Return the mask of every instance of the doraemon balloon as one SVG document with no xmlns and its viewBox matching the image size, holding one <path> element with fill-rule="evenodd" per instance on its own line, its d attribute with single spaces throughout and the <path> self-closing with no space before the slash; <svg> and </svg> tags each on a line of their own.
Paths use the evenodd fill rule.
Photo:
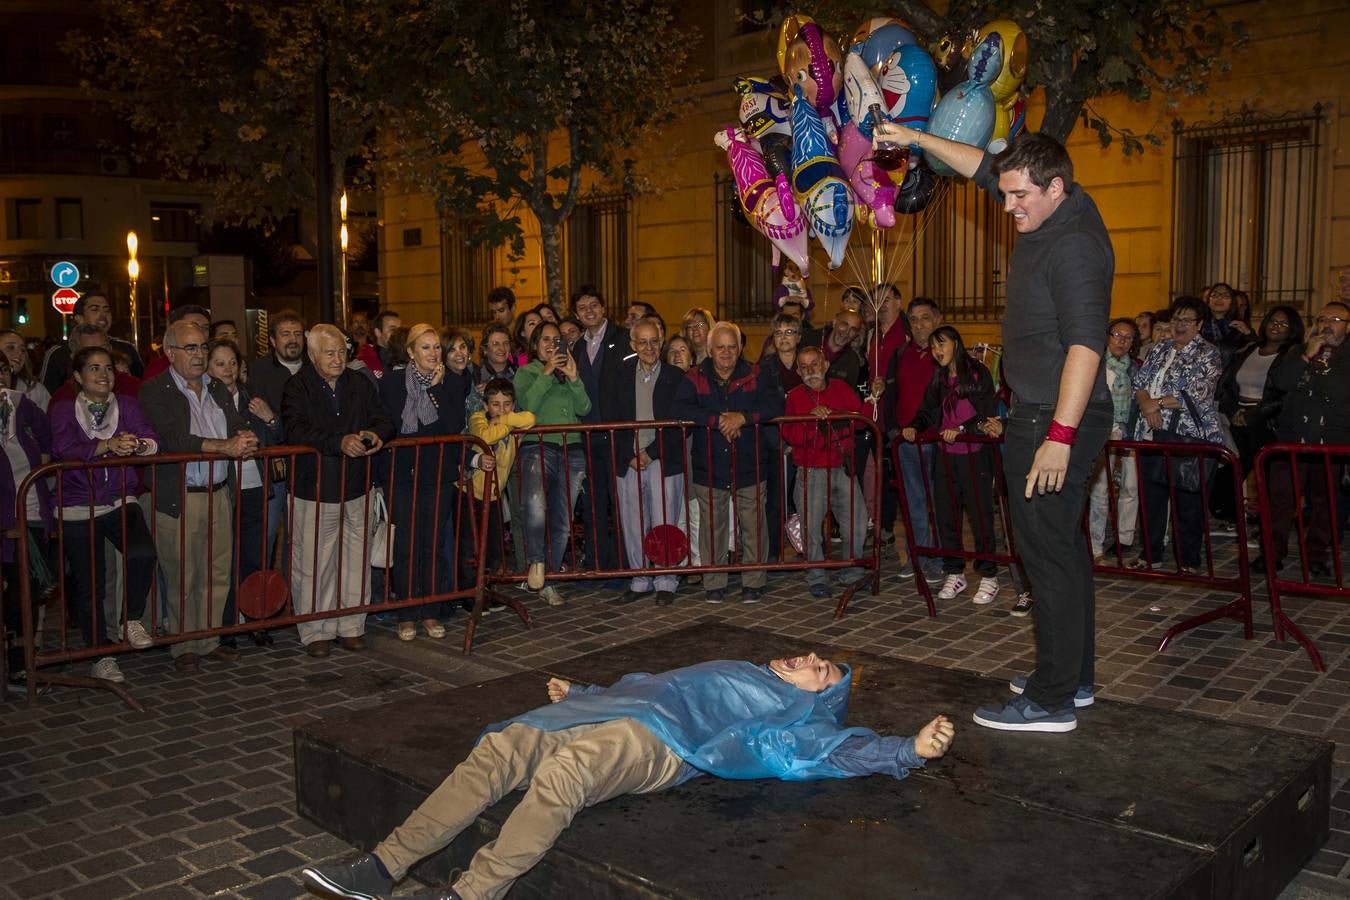
<svg viewBox="0 0 1350 900">
<path fill-rule="evenodd" d="M 809 226 L 827 252 L 831 269 L 841 266 L 854 218 L 853 198 L 844 173 L 828 141 L 824 124 L 817 110 L 806 98 L 801 85 L 794 85 L 792 112 L 793 136 L 793 191 L 806 216 Z"/>
<path fill-rule="evenodd" d="M 1002 41 L 999 33 L 991 33 L 974 49 L 968 67 L 968 78 L 942 97 L 932 115 L 928 131 L 937 136 L 982 148 L 989 144 L 995 124 L 996 105 L 988 85 L 996 78 L 1002 66 Z M 955 175 L 955 171 L 933 158 L 930 163 L 936 173 L 942 175 Z"/>
<path fill-rule="evenodd" d="M 780 30 L 777 57 L 783 77 L 790 88 L 800 88 L 806 100 L 812 104 L 820 115 L 838 126 L 846 119 L 842 104 L 842 55 L 836 42 L 807 16 L 794 15 L 785 18 Z"/>
<path fill-rule="evenodd" d="M 915 43 L 902 46 L 883 62 L 880 84 L 888 119 L 921 131 L 929 131 L 929 121 L 933 111 L 937 80 L 935 64 L 928 53 Z"/>
<path fill-rule="evenodd" d="M 727 128 L 714 135 L 715 142 L 726 151 L 742 207 L 755 227 L 769 238 L 774 248 L 774 264 L 778 263 L 780 253 L 795 262 L 805 276 L 809 270 L 809 250 L 805 218 L 797 208 L 782 177 L 775 179 L 770 177 L 754 139 L 737 129 Z M 781 200 L 785 195 L 788 199 L 785 206 Z"/>
<path fill-rule="evenodd" d="M 878 17 L 864 22 L 853 35 L 848 52 L 860 56 L 874 77 L 878 79 L 881 65 L 900 45 L 916 44 L 917 40 L 915 36 L 902 21 L 894 18 Z"/>
</svg>

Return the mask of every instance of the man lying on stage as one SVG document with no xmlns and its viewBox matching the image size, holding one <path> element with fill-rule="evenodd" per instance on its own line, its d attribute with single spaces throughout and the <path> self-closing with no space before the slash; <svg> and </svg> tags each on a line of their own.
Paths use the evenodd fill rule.
<svg viewBox="0 0 1350 900">
<path fill-rule="evenodd" d="M 495 840 L 480 849 L 454 885 L 414 895 L 442 900 L 474 900 L 500 897 L 550 849 L 562 831 L 582 809 L 620 795 L 663 790 L 705 773 L 725 778 L 803 780 L 885 774 L 900 778 L 950 749 L 955 725 L 939 714 L 914 737 L 881 736 L 866 728 L 844 728 L 851 682 L 849 668 L 811 654 L 759 664 L 742 661 L 711 661 L 658 674 L 629 674 L 608 689 L 551 678 L 546 686 L 552 703 L 488 728 L 466 760 L 374 851 L 349 864 L 303 869 L 305 884 L 325 895 L 360 900 L 387 897 L 413 864 L 445 847 L 485 809 L 513 790 L 528 786 L 524 797 L 505 822 Z"/>
</svg>

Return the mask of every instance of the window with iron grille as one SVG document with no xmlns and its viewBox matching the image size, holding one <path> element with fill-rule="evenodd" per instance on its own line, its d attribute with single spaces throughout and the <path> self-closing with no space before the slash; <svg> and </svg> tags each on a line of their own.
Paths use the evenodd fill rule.
<svg viewBox="0 0 1350 900">
<path fill-rule="evenodd" d="M 612 314 L 633 299 L 631 255 L 633 251 L 631 198 L 623 193 L 589 197 L 577 203 L 564 225 L 564 238 L 566 266 L 566 292 L 569 296 L 582 285 L 593 285 L 605 299 Z"/>
<path fill-rule="evenodd" d="M 1321 104 L 1311 112 L 1273 116 L 1245 111 L 1219 122 L 1186 127 L 1175 121 L 1172 295 L 1193 294 L 1216 282 L 1226 282 L 1249 295 L 1255 316 L 1274 305 L 1288 304 L 1307 312 L 1313 300 L 1316 216 L 1320 171 L 1318 159 Z"/>
<path fill-rule="evenodd" d="M 461 327 L 476 326 L 487 322 L 490 317 L 486 297 L 494 285 L 495 265 L 494 249 L 486 243 L 472 244 L 470 239 L 477 229 L 472 219 L 464 217 L 447 217 L 442 219 L 441 234 L 441 290 L 444 321 Z"/>
<path fill-rule="evenodd" d="M 1004 315 L 1007 262 L 1016 239 L 1011 220 L 994 194 L 980 189 L 973 182 L 942 178 L 926 210 L 911 217 L 902 216 L 897 228 L 904 226 L 907 218 L 913 220 L 912 227 L 918 230 L 913 262 L 915 269 L 915 296 L 928 296 L 937 301 L 948 320 L 975 322 L 996 322 Z"/>
<path fill-rule="evenodd" d="M 772 301 L 774 286 L 772 263 L 772 246 L 767 238 L 748 223 L 741 208 L 736 185 L 730 173 L 720 173 L 715 177 L 716 217 L 716 233 L 715 238 L 717 283 L 715 312 L 718 319 L 741 323 L 771 320 L 774 310 Z"/>
</svg>

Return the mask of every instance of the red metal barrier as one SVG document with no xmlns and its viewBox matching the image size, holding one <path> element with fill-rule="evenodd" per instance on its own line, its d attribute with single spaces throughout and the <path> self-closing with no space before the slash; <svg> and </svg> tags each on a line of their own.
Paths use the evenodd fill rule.
<svg viewBox="0 0 1350 900">
<path fill-rule="evenodd" d="M 27 494 L 46 478 L 54 479 L 53 505 L 56 563 L 53 567 L 61 597 L 57 648 L 38 650 L 33 639 L 34 615 L 30 571 L 33 564 L 27 539 L 16 541 L 25 662 L 31 704 L 40 685 L 60 684 L 111 690 L 133 707 L 140 707 L 120 685 L 106 680 L 53 671 L 43 667 L 131 651 L 128 626 L 142 619 L 154 645 L 162 646 L 349 616 L 393 610 L 446 600 L 473 600 L 474 604 L 465 633 L 464 653 L 471 651 L 473 632 L 483 610 L 483 546 L 489 504 L 472 502 L 472 494 L 456 489 L 461 472 L 438 465 L 432 496 L 448 496 L 455 508 L 433 513 L 433 547 L 442 523 L 475 527 L 477 572 L 472 584 L 452 583 L 452 590 L 433 590 L 391 599 L 398 586 L 387 581 L 382 603 L 363 595 L 360 603 L 342 606 L 347 517 L 338 514 L 335 534 L 319 532 L 321 507 L 362 500 L 360 578 L 368 577 L 373 502 L 371 465 L 365 467 L 362 494 L 337 504 L 297 499 L 297 463 L 308 458 L 314 462 L 313 498 L 323 498 L 324 480 L 319 454 L 309 447 L 284 446 L 261 449 L 248 461 L 212 454 L 164 454 L 140 457 L 117 457 L 88 462 L 55 462 L 34 470 L 17 489 L 17 534 L 27 537 Z M 261 459 L 263 498 L 270 498 L 274 482 L 284 483 L 287 511 L 278 566 L 273 560 L 272 547 L 263 549 L 263 568 L 275 571 L 294 563 L 298 502 L 314 506 L 313 572 L 317 572 L 322 544 L 336 545 L 336 576 L 331 609 L 321 609 L 319 577 L 310 578 L 307 613 L 296 614 L 294 586 L 277 616 L 233 624 L 220 623 L 227 598 L 219 596 L 216 559 L 221 539 L 241 547 L 241 518 L 231 513 L 233 534 L 218 535 L 214 511 L 206 514 L 204 597 L 188 586 L 189 568 L 201 575 L 203 561 L 178 565 L 177 606 L 164 611 L 184 627 L 160 636 L 161 606 L 158 579 L 160 548 L 172 548 L 159 533 L 159 491 L 152 474 L 145 477 L 148 518 L 128 488 L 130 471 L 178 465 L 177 558 L 186 563 L 189 539 L 200 540 L 199 532 L 190 533 L 183 513 L 190 493 L 205 493 L 214 498 L 228 489 L 231 511 L 241 509 L 243 466 L 253 465 L 252 459 Z M 76 580 L 88 579 L 88 621 L 89 647 L 71 647 L 69 640 L 73 594 L 66 574 L 67 542 L 77 539 L 88 546 L 87 568 Z M 96 554 L 106 553 L 107 528 L 117 529 L 115 548 L 122 556 L 120 609 L 114 642 L 99 626 L 103 606 Z M 401 439 L 389 443 L 381 453 L 413 452 L 412 485 L 418 485 L 423 447 L 457 444 L 490 456 L 487 446 L 470 435 Z M 64 502 L 67 478 L 116 480 L 114 502 L 95 507 L 92 491 L 86 505 L 69 506 Z M 233 467 L 232 488 L 188 488 L 187 467 L 203 464 Z M 414 489 L 406 571 L 410 573 L 424 561 L 415 558 L 417 504 L 428 502 Z M 149 616 L 128 615 L 141 602 L 130 595 L 130 579 L 150 579 L 145 602 Z M 398 501 L 399 478 L 393 465 L 383 487 L 391 501 Z M 230 584 L 239 585 L 242 555 L 231 551 Z M 266 544 L 271 504 L 265 500 L 259 538 Z M 349 460 L 341 456 L 337 481 L 345 485 Z M 155 561 L 145 562 L 144 534 L 148 533 Z M 439 553 L 431 561 L 431 584 L 435 584 Z M 150 571 L 136 571 L 131 564 L 140 560 Z M 520 608 L 521 619 L 529 626 L 529 616 Z M 218 482 L 216 469 L 206 475 Z"/>
<path fill-rule="evenodd" d="M 713 501 L 714 486 L 695 484 L 690 436 L 706 426 L 674 420 L 639 422 L 538 426 L 520 432 L 520 445 L 513 472 L 497 474 L 509 482 L 520 508 L 549 496 L 550 487 L 556 488 L 544 466 L 525 461 L 535 454 L 552 456 L 563 493 L 570 510 L 583 482 L 594 484 L 598 473 L 606 478 L 609 499 L 620 496 L 620 468 L 625 462 L 617 458 L 614 439 L 622 435 L 652 429 L 659 443 L 668 430 L 679 430 L 681 448 L 678 512 L 692 547 L 701 535 L 690 535 L 691 511 L 698 498 L 706 497 L 713 522 L 701 522 L 699 530 L 713 529 L 722 512 Z M 743 572 L 749 567 L 757 571 L 793 571 L 860 567 L 868 570 L 873 594 L 879 593 L 879 549 L 873 525 L 873 546 L 868 553 L 830 555 L 828 521 L 822 539 L 827 551 L 824 560 L 772 559 L 746 563 L 746 545 L 752 536 L 728 528 L 739 552 L 727 563 L 693 562 L 693 551 L 672 564 L 637 564 L 630 558 L 625 566 L 625 527 L 621 504 L 614 502 L 613 527 L 601 534 L 589 523 L 579 534 L 573 526 L 561 555 L 545 575 L 549 582 L 662 576 L 706 576 L 713 573 Z M 835 476 L 834 471 L 791 466 L 780 426 L 802 423 L 817 427 L 869 429 L 879 438 L 877 427 L 869 418 L 853 413 L 820 418 L 813 416 L 780 417 L 769 423 L 743 426 L 754 430 L 756 448 L 768 441 L 767 467 L 757 454 L 753 469 L 753 485 L 736 483 L 737 455 L 735 443 L 730 444 L 728 464 L 732 478 L 726 489 L 732 494 L 753 486 L 753 507 L 771 509 L 773 516 L 755 522 L 754 545 L 770 547 L 776 531 L 781 551 L 788 545 L 789 476 L 794 467 L 798 479 L 826 478 L 826 503 L 835 477 L 858 478 L 854 475 Z M 578 469 L 569 465 L 561 450 L 546 450 L 546 438 L 553 435 L 579 436 Z M 590 523 L 602 521 L 604 494 L 588 490 L 582 497 L 582 518 Z M 546 558 L 559 541 L 552 516 L 543 512 L 543 542 Z M 489 582 L 521 582 L 527 579 L 526 571 L 509 571 L 488 575 Z M 842 616 L 860 580 L 844 590 L 836 605 L 835 618 Z M 617 565 L 603 565 L 599 541 L 610 542 Z M 664 467 L 660 503 L 668 519 L 669 499 Z M 647 522 L 641 490 L 637 492 L 638 523 Z M 512 538 L 524 541 L 524 522 L 512 522 Z M 709 441 L 704 463 L 710 472 L 713 467 L 713 441 Z M 503 537 L 502 558 L 512 557 Z M 850 520 L 854 510 L 852 498 L 848 507 Z M 588 545 L 584 555 L 577 545 Z"/>
<path fill-rule="evenodd" d="M 1343 500 L 1345 467 L 1350 461 L 1350 445 L 1315 445 L 1296 443 L 1277 443 L 1266 446 L 1257 454 L 1254 470 L 1258 490 L 1262 553 L 1276 640 L 1283 640 L 1286 631 L 1304 648 L 1317 672 L 1325 671 L 1324 661 L 1315 643 L 1283 612 L 1283 594 L 1344 598 L 1350 596 L 1342 561 L 1340 534 L 1345 521 L 1339 506 Z M 1290 533 L 1297 538 L 1297 579 L 1280 574 L 1290 570 L 1285 564 Z"/>
<path fill-rule="evenodd" d="M 1163 554 L 1155 559 L 1149 554 L 1148 502 L 1141 488 L 1139 514 L 1142 530 L 1144 567 L 1138 568 L 1128 562 L 1117 545 L 1115 564 L 1095 563 L 1094 573 L 1192 583 L 1236 593 L 1235 599 L 1214 610 L 1187 619 L 1169 629 L 1158 646 L 1162 651 L 1175 635 L 1218 619 L 1229 618 L 1242 622 L 1246 639 L 1253 637 L 1250 582 L 1248 571 L 1245 521 L 1238 521 L 1236 534 L 1238 561 L 1235 573 L 1227 575 L 1214 571 L 1208 498 L 1211 488 L 1207 481 L 1201 481 L 1200 499 L 1206 566 L 1205 571 L 1183 567 L 1178 548 L 1173 571 L 1162 570 Z M 1009 497 L 1001 460 L 1002 438 L 958 436 L 959 443 L 990 445 L 995 451 L 993 470 L 994 497 L 1007 541 L 1006 550 L 984 551 L 966 547 L 964 531 L 960 531 L 960 546 L 952 547 L 940 544 L 916 545 L 897 441 L 892 448 L 901 513 L 906 528 L 908 549 L 920 595 L 925 599 L 930 617 L 937 616 L 932 591 L 917 564 L 921 557 L 957 557 L 970 560 L 986 560 L 1007 566 L 1020 565 L 1008 510 Z M 1237 497 L 1241 496 L 1241 478 L 1235 455 L 1222 446 L 1200 443 L 1174 444 L 1116 440 L 1106 442 L 1106 465 L 1114 466 L 1116 454 L 1130 454 L 1141 486 L 1145 481 L 1143 469 L 1145 459 L 1154 459 L 1167 482 L 1163 490 L 1170 502 L 1174 535 L 1180 529 L 1176 467 L 1186 457 L 1229 463 Z M 934 471 L 922 471 L 925 494 L 923 507 L 929 511 L 930 534 L 938 534 L 934 482 L 938 478 L 947 478 L 973 464 L 968 456 L 935 452 Z M 1119 534 L 1115 483 L 1108 477 L 1108 508 L 1112 529 Z M 977 541 L 983 536 L 977 530 L 992 524 L 993 510 L 986 518 L 981 510 L 973 527 Z M 940 437 L 920 434 L 918 445 L 941 444 Z M 1030 590 L 1053 589 L 1032 584 Z M 959 523 L 959 510 L 953 510 Z"/>
</svg>

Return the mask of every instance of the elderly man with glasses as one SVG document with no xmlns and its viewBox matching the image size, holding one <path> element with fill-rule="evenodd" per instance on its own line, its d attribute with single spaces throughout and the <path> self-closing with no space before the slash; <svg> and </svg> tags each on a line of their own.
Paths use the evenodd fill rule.
<svg viewBox="0 0 1350 900">
<path fill-rule="evenodd" d="M 162 464 L 154 466 L 155 544 L 165 580 L 168 630 L 174 634 L 210 628 L 217 621 L 229 595 L 234 542 L 232 502 L 236 466 L 226 461 Z M 138 402 L 159 438 L 162 453 L 218 453 L 237 459 L 250 457 L 257 449 L 257 436 L 245 426 L 234 404 L 218 402 L 211 389 L 211 379 L 206 375 L 207 333 L 199 324 L 184 319 L 170 325 L 164 342 L 170 369 L 142 384 Z M 179 671 L 196 671 L 201 656 L 231 661 L 238 651 L 221 645 L 215 636 L 173 644 L 171 651 Z"/>
</svg>

